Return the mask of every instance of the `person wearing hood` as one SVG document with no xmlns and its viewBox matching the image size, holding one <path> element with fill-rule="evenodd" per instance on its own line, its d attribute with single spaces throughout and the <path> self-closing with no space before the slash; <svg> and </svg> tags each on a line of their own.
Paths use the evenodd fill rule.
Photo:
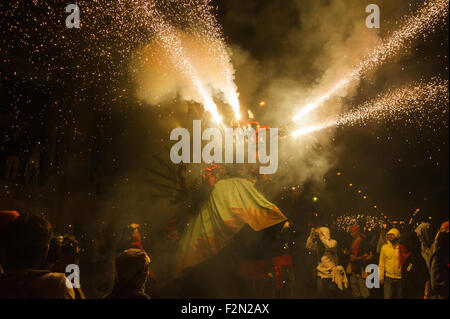
<svg viewBox="0 0 450 319">
<path fill-rule="evenodd" d="M 440 229 L 436 236 L 435 241 L 435 249 L 430 261 L 430 274 L 431 280 L 430 280 L 434 298 L 443 299 L 449 299 L 449 222 L 447 221 L 442 224 Z"/>
<path fill-rule="evenodd" d="M 380 253 L 379 266 L 379 276 L 380 284 L 384 284 L 384 298 L 386 299 L 401 298 L 402 296 L 401 277 L 401 268 L 399 262 L 399 247 L 398 240 L 400 236 L 399 230 L 393 227 L 386 235 L 387 240 L 387 244 L 383 245 Z"/>
<path fill-rule="evenodd" d="M 401 274 L 402 298 L 411 299 L 420 299 L 427 298 L 426 282 L 429 281 L 429 272 L 425 262 L 421 255 L 421 244 L 416 232 L 408 232 L 401 235 L 399 239 L 399 264 L 401 268 Z"/>
<path fill-rule="evenodd" d="M 150 299 L 150 297 L 144 292 L 146 283 L 150 272 L 150 258 L 146 252 L 141 249 L 132 248 L 124 251 L 116 258 L 115 262 L 117 277 L 112 292 L 104 298 L 108 299 Z"/>
<path fill-rule="evenodd" d="M 423 222 L 415 230 L 415 231 L 421 243 L 421 254 L 427 266 L 429 273 L 431 264 L 431 257 L 433 253 L 435 248 L 434 241 L 434 234 L 432 224 Z M 425 298 L 427 299 L 432 296 L 432 292 L 430 283 L 428 280 L 426 284 Z"/>
<path fill-rule="evenodd" d="M 429 269 L 430 265 L 430 260 L 434 250 L 434 234 L 432 226 L 430 223 L 421 223 L 415 230 L 416 233 L 421 243 L 421 254 L 425 261 Z"/>
<path fill-rule="evenodd" d="M 338 288 L 342 290 L 344 286 L 347 289 L 348 283 L 344 269 L 338 265 L 337 241 L 331 238 L 330 231 L 328 227 L 321 227 L 317 229 L 312 228 L 306 243 L 306 247 L 307 249 L 316 253 L 318 257 L 320 256 L 319 262 L 316 268 L 317 274 L 317 287 L 319 296 L 325 298 L 337 298 L 338 294 Z"/>
</svg>

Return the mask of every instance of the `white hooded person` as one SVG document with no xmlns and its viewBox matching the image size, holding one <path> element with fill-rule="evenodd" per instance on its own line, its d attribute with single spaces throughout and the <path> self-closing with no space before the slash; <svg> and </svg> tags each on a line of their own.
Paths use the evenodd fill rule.
<svg viewBox="0 0 450 319">
<path fill-rule="evenodd" d="M 348 287 L 348 282 L 343 267 L 339 266 L 337 250 L 338 242 L 331 238 L 329 227 L 321 227 L 317 229 L 312 228 L 306 243 L 306 247 L 307 249 L 316 253 L 318 257 L 318 266 L 316 267 L 317 279 L 317 287 L 319 298 L 337 298 L 338 294 L 338 289 L 341 290 Z"/>
</svg>

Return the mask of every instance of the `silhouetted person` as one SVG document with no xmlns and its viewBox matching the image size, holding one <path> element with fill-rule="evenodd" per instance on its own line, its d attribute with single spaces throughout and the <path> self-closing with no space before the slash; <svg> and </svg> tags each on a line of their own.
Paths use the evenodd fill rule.
<svg viewBox="0 0 450 319">
<path fill-rule="evenodd" d="M 421 254 L 426 264 L 428 269 L 428 274 L 430 271 L 430 265 L 431 257 L 435 249 L 434 244 L 434 240 L 435 234 L 433 231 L 433 226 L 429 223 L 421 223 L 415 230 L 419 239 L 421 243 Z M 427 299 L 432 297 L 432 292 L 431 287 L 429 279 L 426 284 L 425 298 Z"/>
<path fill-rule="evenodd" d="M 0 277 L 0 299 L 12 298 L 13 299 L 73 299 L 75 295 L 74 290 L 68 287 L 69 282 L 64 274 L 51 272 L 42 268 L 47 258 L 52 232 L 50 223 L 40 216 L 25 215 L 21 215 L 10 224 L 6 228 L 4 236 L 5 246 L 4 253 L 5 257 L 4 272 Z"/>
<path fill-rule="evenodd" d="M 402 298 L 409 299 L 423 299 L 426 294 L 426 283 L 429 278 L 429 273 L 425 261 L 421 255 L 421 244 L 415 232 L 408 232 L 402 234 L 399 239 L 399 262 L 401 266 L 401 274 Z"/>
<path fill-rule="evenodd" d="M 150 270 L 150 258 L 144 250 L 131 248 L 124 251 L 117 257 L 115 262 L 116 270 L 116 279 L 114 285 L 113 290 L 109 295 L 104 298 L 108 299 L 151 299 L 145 292 L 145 286 Z"/>
<path fill-rule="evenodd" d="M 447 221 L 442 224 L 440 229 L 436 236 L 435 243 L 435 250 L 431 258 L 430 265 L 431 287 L 433 292 L 433 296 L 437 298 L 449 298 L 449 222 Z"/>
<path fill-rule="evenodd" d="M 78 241 L 74 237 L 62 236 L 56 236 L 52 238 L 50 243 L 50 247 L 48 256 L 47 261 L 50 266 L 51 271 L 65 274 L 67 265 L 75 265 L 80 266 L 80 261 L 79 254 L 80 250 Z M 75 295 L 76 299 L 85 299 L 85 296 L 81 288 L 74 287 Z"/>
</svg>

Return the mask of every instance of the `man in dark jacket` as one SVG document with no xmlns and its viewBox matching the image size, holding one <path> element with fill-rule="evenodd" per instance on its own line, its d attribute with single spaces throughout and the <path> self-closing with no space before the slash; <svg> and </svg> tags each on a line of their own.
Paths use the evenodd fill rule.
<svg viewBox="0 0 450 319">
<path fill-rule="evenodd" d="M 425 294 L 425 283 L 429 280 L 428 269 L 424 260 L 421 255 L 421 246 L 420 241 L 415 232 L 409 232 L 401 234 L 399 241 L 399 261 L 401 268 L 401 275 L 402 277 L 401 282 L 403 294 L 402 298 L 409 299 L 423 299 Z"/>
<path fill-rule="evenodd" d="M 73 288 L 68 285 L 68 281 L 65 274 L 52 272 L 44 268 L 48 253 L 50 240 L 52 236 L 52 231 L 50 223 L 42 217 L 24 214 L 18 217 L 5 228 L 2 240 L 4 243 L 4 273 L 0 275 L 0 299 L 75 299 L 75 294 Z"/>
<path fill-rule="evenodd" d="M 433 292 L 433 296 L 435 296 L 438 298 L 442 298 L 449 299 L 449 222 L 447 221 L 443 223 L 436 237 L 435 242 L 435 250 L 431 258 L 430 264 L 430 268 L 431 286 Z"/>
<path fill-rule="evenodd" d="M 350 249 L 345 249 L 344 253 L 350 255 L 350 260 L 347 266 L 346 272 L 350 275 L 350 285 L 353 298 L 368 298 L 370 294 L 365 282 L 365 267 L 370 259 L 373 257 L 369 244 L 365 238 L 365 234 L 361 233 L 357 225 L 350 227 L 350 234 L 353 240 Z"/>
</svg>

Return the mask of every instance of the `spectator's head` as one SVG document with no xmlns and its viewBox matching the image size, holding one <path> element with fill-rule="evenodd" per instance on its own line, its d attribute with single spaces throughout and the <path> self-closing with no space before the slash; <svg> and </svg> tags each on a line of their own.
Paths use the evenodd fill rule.
<svg viewBox="0 0 450 319">
<path fill-rule="evenodd" d="M 428 247 L 432 244 L 434 239 L 433 236 L 434 236 L 433 231 L 432 225 L 429 223 L 421 223 L 415 230 L 416 233 L 419 239 L 424 245 Z"/>
<path fill-rule="evenodd" d="M 436 244 L 440 249 L 448 254 L 449 250 L 449 222 L 447 221 L 442 224 L 438 233 L 437 233 L 435 241 L 436 241 Z"/>
<path fill-rule="evenodd" d="M 78 241 L 74 237 L 64 236 L 56 236 L 51 239 L 50 246 L 47 260 L 49 264 L 53 264 L 52 270 L 58 272 L 65 272 L 65 267 L 69 264 L 79 264 L 79 254 L 80 250 Z"/>
<path fill-rule="evenodd" d="M 408 252 L 413 253 L 420 253 L 420 241 L 416 233 L 414 232 L 405 232 L 407 233 L 402 233 L 400 237 L 399 238 L 399 244 L 406 248 Z"/>
<path fill-rule="evenodd" d="M 389 242 L 393 243 L 397 242 L 399 237 L 400 237 L 400 231 L 398 229 L 394 228 L 393 228 L 389 230 L 386 235 L 386 238 Z"/>
<path fill-rule="evenodd" d="M 117 274 L 116 287 L 125 288 L 123 287 L 135 288 L 139 288 L 143 287 L 146 281 L 149 274 L 150 266 L 150 258 L 144 250 L 132 248 L 124 251 L 117 257 L 115 263 Z"/>
<path fill-rule="evenodd" d="M 52 236 L 51 224 L 45 219 L 39 216 L 29 215 L 21 215 L 12 222 L 7 228 L 4 235 L 5 247 L 4 251 L 5 255 L 5 267 L 7 271 L 22 269 L 29 269 L 39 267 L 46 259 L 49 247 L 50 240 Z"/>
<path fill-rule="evenodd" d="M 349 228 L 350 236 L 354 239 L 360 237 L 364 238 L 365 237 L 363 233 L 360 230 L 359 226 L 355 225 Z"/>
</svg>

